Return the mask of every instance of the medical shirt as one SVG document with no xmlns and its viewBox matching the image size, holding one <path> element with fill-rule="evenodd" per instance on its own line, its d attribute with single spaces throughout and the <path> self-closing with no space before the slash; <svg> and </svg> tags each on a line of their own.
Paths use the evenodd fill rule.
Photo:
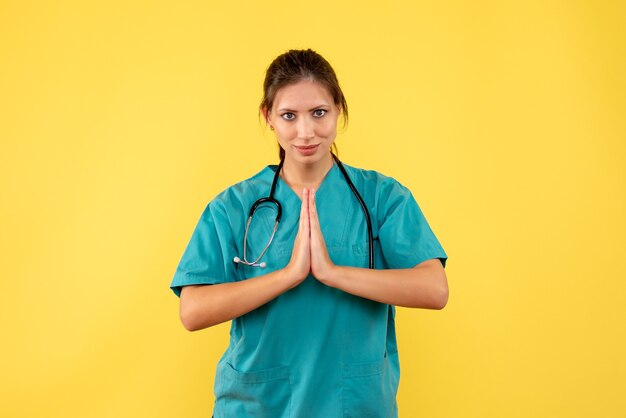
<svg viewBox="0 0 626 418">
<path fill-rule="evenodd" d="M 217 365 L 214 389 L 215 399 L 214 418 L 264 417 L 273 418 L 397 417 L 396 396 L 400 372 L 394 320 L 395 307 L 374 301 L 323 285 L 310 274 L 301 284 L 252 311 L 232 320 L 229 345 Z M 288 264 L 298 229 L 301 201 L 295 192 L 279 177 L 274 197 L 282 204 L 282 218 L 275 236 L 263 258 L 266 268 L 252 267 L 232 262 L 235 256 L 243 257 L 244 231 L 250 208 L 257 199 L 268 196 L 277 166 L 267 166 L 256 175 L 225 190 L 207 205 L 195 229 L 171 282 L 171 288 L 178 297 L 184 285 L 213 284 L 244 280 L 283 268 Z M 410 191 L 393 179 L 377 173 L 344 165 L 370 212 L 375 246 L 375 269 L 408 269 L 428 259 L 438 258 L 445 268 L 447 256 L 428 224 Z M 321 228 L 330 257 L 336 265 L 368 268 L 367 225 L 361 207 L 335 163 L 316 192 L 316 202 Z M 264 204 L 255 214 L 249 230 L 247 260 L 255 260 L 266 246 L 274 226 L 275 208 Z"/>
</svg>

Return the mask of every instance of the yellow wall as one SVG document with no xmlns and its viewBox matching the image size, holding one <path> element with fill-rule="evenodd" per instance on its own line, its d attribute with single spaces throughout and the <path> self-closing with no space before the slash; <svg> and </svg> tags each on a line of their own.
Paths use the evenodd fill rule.
<svg viewBox="0 0 626 418">
<path fill-rule="evenodd" d="M 398 179 L 412 190 L 450 258 L 447 270 L 452 295 L 444 311 L 398 309 L 398 335 L 402 367 L 399 401 L 401 417 L 457 418 L 514 417 L 625 417 L 626 341 L 625 193 L 626 175 L 626 3 L 622 1 L 336 2 L 160 2 L 6 1 L 0 2 L 0 224 L 2 354 L 0 362 L 0 415 L 7 417 L 210 417 L 214 368 L 227 343 L 228 324 L 195 333 L 186 333 L 178 319 L 178 300 L 167 286 L 205 203 L 225 187 L 276 161 L 275 142 L 256 116 L 264 70 L 275 56 L 292 47 L 312 47 L 327 57 L 337 71 L 350 105 L 351 125 L 337 139 L 342 159 L 349 164 L 375 169 Z"/>
</svg>

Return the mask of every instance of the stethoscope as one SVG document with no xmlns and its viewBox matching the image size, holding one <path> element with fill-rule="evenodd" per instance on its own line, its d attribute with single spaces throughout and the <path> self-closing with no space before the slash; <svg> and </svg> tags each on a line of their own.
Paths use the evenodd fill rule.
<svg viewBox="0 0 626 418">
<path fill-rule="evenodd" d="M 273 240 L 282 216 L 282 206 L 274 197 L 277 181 L 285 159 L 281 159 L 274 175 L 269 196 L 261 198 L 254 202 L 250 209 L 244 235 L 243 252 L 243 260 L 237 256 L 232 260 L 236 263 L 254 267 L 258 267 L 262 268 L 266 267 L 266 262 L 259 262 L 266 252 Z M 258 257 L 253 261 L 248 261 L 247 256 L 247 239 L 250 225 L 254 214 L 258 207 L 268 203 L 275 206 L 276 210 L 276 216 L 274 226 L 268 242 Z M 336 162 L 346 181 L 359 203 L 365 216 L 368 230 L 369 258 L 369 268 L 374 269 L 374 252 L 373 235 L 370 214 L 362 198 L 352 182 L 342 163 L 339 160 L 337 156 L 331 153 L 334 160 Z"/>
</svg>

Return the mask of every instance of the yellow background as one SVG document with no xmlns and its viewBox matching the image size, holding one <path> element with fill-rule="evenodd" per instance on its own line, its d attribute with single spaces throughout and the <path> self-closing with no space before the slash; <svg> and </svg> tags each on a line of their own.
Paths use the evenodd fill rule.
<svg viewBox="0 0 626 418">
<path fill-rule="evenodd" d="M 339 154 L 347 164 L 379 170 L 410 187 L 449 256 L 450 304 L 442 311 L 398 309 L 398 333 L 402 370 L 398 399 L 401 417 L 457 418 L 514 417 L 626 417 L 626 290 L 625 243 L 626 125 L 626 1 L 290 2 L 12 1 L 0 1 L 0 226 L 2 350 L 0 364 L 0 415 L 7 417 L 210 417 L 215 366 L 227 343 L 229 323 L 195 333 L 186 332 L 178 320 L 178 300 L 167 286 L 205 204 L 221 190 L 277 160 L 274 139 L 257 117 L 263 74 L 272 58 L 290 48 L 312 47 L 334 65 L 349 102 L 350 124 L 338 137 Z"/>
</svg>

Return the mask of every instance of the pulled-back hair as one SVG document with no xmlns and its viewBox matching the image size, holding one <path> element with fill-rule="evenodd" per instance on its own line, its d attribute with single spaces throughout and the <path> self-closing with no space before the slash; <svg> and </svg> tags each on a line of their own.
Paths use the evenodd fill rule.
<svg viewBox="0 0 626 418">
<path fill-rule="evenodd" d="M 279 89 L 288 85 L 297 83 L 303 80 L 309 80 L 317 82 L 325 86 L 333 99 L 334 103 L 340 108 L 344 118 L 344 125 L 348 121 L 348 109 L 346 100 L 340 87 L 335 72 L 329 63 L 318 53 L 310 49 L 305 50 L 290 50 L 274 59 L 266 71 L 264 83 L 264 93 L 260 109 L 269 112 L 273 105 L 277 93 Z M 279 145 L 279 156 L 282 161 L 284 157 L 284 150 Z"/>
</svg>

